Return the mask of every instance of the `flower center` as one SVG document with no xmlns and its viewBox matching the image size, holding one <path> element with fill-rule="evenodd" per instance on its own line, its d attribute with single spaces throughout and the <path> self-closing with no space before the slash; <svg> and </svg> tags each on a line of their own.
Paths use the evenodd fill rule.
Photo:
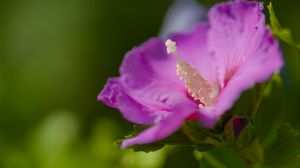
<svg viewBox="0 0 300 168">
<path fill-rule="evenodd" d="M 167 52 L 168 54 L 172 54 L 176 57 L 177 61 L 176 70 L 177 70 L 177 74 L 180 78 L 184 82 L 189 94 L 194 100 L 199 102 L 199 107 L 206 107 L 213 106 L 219 93 L 219 88 L 217 87 L 212 86 L 201 74 L 197 72 L 197 70 L 188 63 L 184 61 L 177 51 L 176 43 L 172 40 L 168 39 L 165 43 L 167 47 Z"/>
</svg>

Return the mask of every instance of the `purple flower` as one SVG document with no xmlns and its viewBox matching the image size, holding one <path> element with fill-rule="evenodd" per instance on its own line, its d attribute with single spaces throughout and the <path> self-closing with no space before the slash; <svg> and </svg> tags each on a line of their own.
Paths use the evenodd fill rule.
<svg viewBox="0 0 300 168">
<path fill-rule="evenodd" d="M 192 32 L 174 35 L 170 37 L 176 44 L 168 39 L 166 49 L 165 40 L 152 38 L 140 46 L 133 49 L 127 53 L 120 68 L 120 77 L 110 78 L 98 97 L 98 100 L 112 107 L 119 109 L 123 116 L 133 123 L 152 126 L 135 137 L 125 140 L 122 144 L 123 148 L 136 144 L 151 143 L 165 138 L 176 131 L 187 120 L 198 120 L 204 127 L 213 128 L 222 115 L 231 108 L 242 92 L 252 87 L 257 83 L 265 81 L 283 66 L 283 62 L 278 43 L 272 36 L 270 31 L 265 25 L 265 19 L 262 11 L 263 7 L 262 3 L 254 2 L 232 1 L 215 5 L 209 12 L 207 22 L 195 26 Z"/>
</svg>

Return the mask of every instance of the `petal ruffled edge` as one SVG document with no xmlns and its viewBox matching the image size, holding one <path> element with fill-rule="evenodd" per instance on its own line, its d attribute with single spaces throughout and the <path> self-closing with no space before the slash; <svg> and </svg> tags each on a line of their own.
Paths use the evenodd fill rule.
<svg viewBox="0 0 300 168">
<path fill-rule="evenodd" d="M 104 87 L 104 88 L 100 93 L 97 98 L 98 100 L 111 107 L 119 109 L 123 116 L 123 117 L 132 122 L 138 124 L 145 124 L 145 125 L 154 123 L 156 117 L 154 113 L 146 108 L 126 93 L 123 87 L 119 81 L 119 78 L 109 78 L 108 81 Z"/>
</svg>

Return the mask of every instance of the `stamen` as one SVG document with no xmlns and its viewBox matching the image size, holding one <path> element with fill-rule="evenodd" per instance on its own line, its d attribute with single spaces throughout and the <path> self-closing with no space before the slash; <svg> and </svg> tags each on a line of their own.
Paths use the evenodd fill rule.
<svg viewBox="0 0 300 168">
<path fill-rule="evenodd" d="M 167 48 L 167 53 L 169 54 L 173 54 L 176 58 L 178 62 L 181 62 L 182 60 L 178 52 L 177 51 L 176 42 L 173 41 L 169 39 L 167 40 L 166 40 L 165 44 Z"/>
<path fill-rule="evenodd" d="M 198 73 L 196 69 L 182 59 L 179 54 L 177 50 L 176 43 L 169 39 L 165 43 L 167 47 L 167 53 L 169 54 L 173 54 L 176 58 L 178 62 L 176 67 L 177 73 L 177 74 L 183 82 L 184 81 L 186 87 L 190 95 L 194 100 L 199 101 L 199 107 L 210 106 L 211 106 L 215 103 L 217 96 L 219 92 L 218 88 L 214 87 L 211 85 L 209 83 L 200 73 Z"/>
</svg>

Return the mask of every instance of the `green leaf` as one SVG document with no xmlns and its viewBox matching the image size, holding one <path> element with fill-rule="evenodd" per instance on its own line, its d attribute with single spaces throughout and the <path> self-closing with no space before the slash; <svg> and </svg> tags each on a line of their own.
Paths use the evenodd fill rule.
<svg viewBox="0 0 300 168">
<path fill-rule="evenodd" d="M 270 15 L 270 21 L 271 25 L 270 26 L 273 34 L 278 38 L 288 44 L 298 49 L 299 51 L 300 47 L 300 44 L 296 44 L 292 38 L 292 36 L 290 30 L 286 28 L 282 28 L 282 27 L 279 22 L 277 18 L 273 9 L 272 3 L 270 2 L 268 6 L 268 10 Z"/>
<path fill-rule="evenodd" d="M 150 144 L 134 145 L 131 147 L 129 148 L 132 148 L 135 152 L 139 152 L 142 151 L 147 153 L 149 152 L 153 152 L 159 150 L 165 146 L 164 144 L 158 143 L 152 143 Z"/>
<path fill-rule="evenodd" d="M 251 166 L 253 167 L 258 166 L 262 165 L 261 164 L 264 160 L 264 150 L 261 144 L 259 138 L 258 140 L 257 138 L 252 141 L 251 145 L 246 148 L 236 150 L 236 151 L 239 155 L 249 167 Z"/>
<path fill-rule="evenodd" d="M 292 128 L 289 124 L 285 124 L 278 128 L 277 132 L 277 136 L 273 143 L 265 150 L 265 164 L 267 167 L 282 168 L 286 168 L 299 167 L 300 161 L 300 144 L 299 146 L 300 138 L 300 134 L 294 130 Z"/>
</svg>

